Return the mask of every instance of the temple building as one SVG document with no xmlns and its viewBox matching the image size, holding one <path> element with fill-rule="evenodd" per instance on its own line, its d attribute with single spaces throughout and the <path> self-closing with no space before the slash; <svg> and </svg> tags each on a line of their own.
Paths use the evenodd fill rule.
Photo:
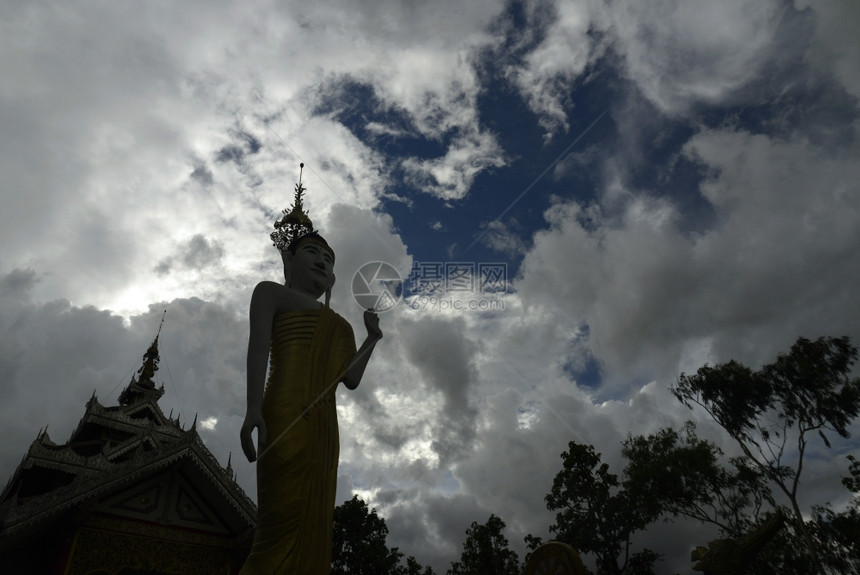
<svg viewBox="0 0 860 575">
<path fill-rule="evenodd" d="M 53 443 L 46 430 L 40 431 L 0 496 L 0 573 L 88 575 L 237 574 L 251 547 L 256 507 L 236 482 L 229 459 L 225 469 L 204 445 L 196 429 L 196 421 L 187 429 L 162 411 L 157 401 L 164 395 L 164 386 L 156 387 L 153 379 L 159 363 L 158 335 L 143 357 L 143 365 L 120 395 L 118 405 L 103 407 L 94 394 L 86 404 L 85 413 L 66 444 Z"/>
</svg>

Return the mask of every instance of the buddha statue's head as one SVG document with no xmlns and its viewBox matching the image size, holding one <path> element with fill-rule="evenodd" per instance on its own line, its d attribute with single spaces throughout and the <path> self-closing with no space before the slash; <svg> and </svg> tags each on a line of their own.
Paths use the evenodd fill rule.
<svg viewBox="0 0 860 575">
<path fill-rule="evenodd" d="M 335 280 L 333 269 L 335 254 L 323 237 L 313 231 L 294 240 L 281 253 L 284 266 L 285 277 L 288 286 L 316 299 L 325 293 L 327 303 Z"/>
<path fill-rule="evenodd" d="M 275 247 L 280 251 L 284 265 L 286 285 L 316 299 L 326 293 L 326 308 L 329 303 L 331 290 L 335 280 L 333 269 L 335 256 L 333 250 L 314 228 L 311 219 L 303 207 L 303 194 L 305 189 L 301 182 L 301 171 L 299 181 L 296 185 L 294 202 L 290 210 L 283 210 L 283 217 L 274 223 L 275 230 L 269 234 Z M 305 166 L 301 163 L 300 170 Z"/>
</svg>

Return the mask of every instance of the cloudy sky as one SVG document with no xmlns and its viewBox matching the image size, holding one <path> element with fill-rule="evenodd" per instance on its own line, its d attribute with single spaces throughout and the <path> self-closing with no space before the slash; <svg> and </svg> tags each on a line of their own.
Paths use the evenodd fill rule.
<svg viewBox="0 0 860 575">
<path fill-rule="evenodd" d="M 93 390 L 104 404 L 114 404 L 168 310 L 161 341 L 162 409 L 200 420 L 202 437 L 221 462 L 232 452 L 240 484 L 254 497 L 254 467 L 241 460 L 238 433 L 244 413 L 247 306 L 256 282 L 280 279 L 280 257 L 267 239 L 273 220 L 289 203 L 302 161 L 310 215 L 338 253 L 333 306 L 364 334 L 351 286 L 354 273 L 367 262 L 388 262 L 404 277 L 407 300 L 381 316 L 384 335 L 359 390 L 338 392 L 341 438 L 339 501 L 358 493 L 387 519 L 390 543 L 443 571 L 458 556 L 466 527 L 495 513 L 508 523 L 507 535 L 522 558 L 525 533 L 546 536 L 553 517 L 542 504 L 569 440 L 593 444 L 618 472 L 620 440 L 692 418 L 666 391 L 681 372 L 734 358 L 758 367 L 801 336 L 850 335 L 860 343 L 860 193 L 860 42 L 860 7 L 849 0 L 639 2 L 624 0 L 421 2 L 387 0 L 324 2 L 1 3 L 0 8 L 0 428 L 0 477 L 4 483 L 44 424 L 55 441 L 66 441 Z M 808 462 L 805 504 L 845 499 L 839 480 L 857 443 L 836 442 Z M 714 537 L 709 529 L 658 525 L 640 541 L 664 555 L 661 572 L 689 571 L 689 547 Z M 432 297 L 417 289 L 447 264 L 475 288 L 443 284 Z M 483 271 L 504 269 L 504 291 L 481 282 Z M 717 429 L 701 417 L 700 433 L 722 442 Z"/>
</svg>

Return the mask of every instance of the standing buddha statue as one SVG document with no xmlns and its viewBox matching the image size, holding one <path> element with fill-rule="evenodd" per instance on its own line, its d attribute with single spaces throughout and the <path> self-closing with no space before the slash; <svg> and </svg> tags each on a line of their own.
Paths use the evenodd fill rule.
<svg viewBox="0 0 860 575">
<path fill-rule="evenodd" d="M 351 325 L 329 307 L 334 281 L 335 252 L 315 229 L 302 204 L 303 188 L 300 175 L 292 208 L 276 223 L 271 238 L 283 257 L 285 284 L 264 281 L 255 286 L 250 305 L 250 331 L 247 361 L 247 413 L 240 434 L 242 449 L 249 461 L 257 461 L 258 518 L 251 552 L 240 575 L 303 574 L 324 574 L 330 571 L 339 444 L 335 391 L 341 381 L 350 390 L 357 388 L 376 343 L 382 338 L 377 314 L 371 309 L 363 312 L 367 336 L 357 351 Z M 257 429 L 257 448 L 251 433 Z M 267 362 L 270 366 L 267 381 L 265 375 Z"/>
</svg>

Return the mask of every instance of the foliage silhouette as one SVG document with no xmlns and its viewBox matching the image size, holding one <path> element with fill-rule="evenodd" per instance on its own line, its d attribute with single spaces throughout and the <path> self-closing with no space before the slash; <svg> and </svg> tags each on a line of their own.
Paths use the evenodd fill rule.
<svg viewBox="0 0 860 575">
<path fill-rule="evenodd" d="M 646 506 L 645 515 L 650 516 L 682 516 L 714 524 L 728 537 L 742 537 L 758 523 L 765 504 L 773 504 L 766 480 L 757 470 L 750 467 L 744 458 L 731 458 L 727 469 L 722 462 L 723 452 L 715 443 L 697 438 L 695 423 L 687 422 L 681 432 L 668 427 L 648 436 L 629 436 L 623 443 L 622 453 L 628 462 L 624 472 L 625 483 L 640 494 L 640 503 Z"/>
<path fill-rule="evenodd" d="M 826 446 L 830 447 L 829 431 L 847 439 L 850 435 L 847 427 L 860 412 L 860 378 L 850 378 L 851 369 L 859 353 L 847 337 L 837 338 L 822 337 L 815 341 L 799 338 L 788 354 L 780 354 L 775 362 L 755 371 L 735 361 L 711 367 L 705 365 L 693 375 L 682 374 L 672 391 L 677 398 L 688 407 L 698 406 L 704 409 L 736 442 L 746 457 L 746 464 L 773 483 L 788 499 L 795 529 L 812 561 L 815 571 L 824 574 L 824 569 L 814 539 L 800 509 L 798 494 L 805 456 L 813 431 L 820 437 Z"/>
<path fill-rule="evenodd" d="M 501 533 L 505 526 L 504 521 L 492 513 L 487 522 L 483 525 L 473 522 L 467 530 L 460 561 L 454 562 L 448 571 L 448 575 L 519 575 L 522 569 L 516 553 L 508 548 L 508 539 Z"/>
<path fill-rule="evenodd" d="M 384 519 L 378 516 L 375 509 L 369 509 L 364 501 L 354 494 L 353 498 L 336 507 L 334 513 L 334 530 L 331 575 L 435 575 L 431 567 L 424 568 L 411 556 L 407 558 L 405 567 L 399 563 L 404 555 L 396 548 L 388 548 L 386 544 L 388 529 Z"/>
<path fill-rule="evenodd" d="M 642 530 L 658 518 L 661 513 L 637 486 L 619 482 L 617 475 L 610 473 L 608 464 L 601 463 L 601 454 L 595 452 L 592 446 L 570 442 L 568 451 L 562 454 L 563 468 L 555 477 L 551 491 L 546 497 L 547 509 L 557 511 L 556 521 L 550 528 L 558 540 L 568 544 L 581 553 L 592 553 L 596 556 L 598 572 L 613 575 L 632 573 L 645 575 L 652 572 L 653 564 L 659 556 L 647 548 L 631 555 L 631 537 L 636 532 Z M 538 541 L 532 537 L 532 544 Z"/>
</svg>

